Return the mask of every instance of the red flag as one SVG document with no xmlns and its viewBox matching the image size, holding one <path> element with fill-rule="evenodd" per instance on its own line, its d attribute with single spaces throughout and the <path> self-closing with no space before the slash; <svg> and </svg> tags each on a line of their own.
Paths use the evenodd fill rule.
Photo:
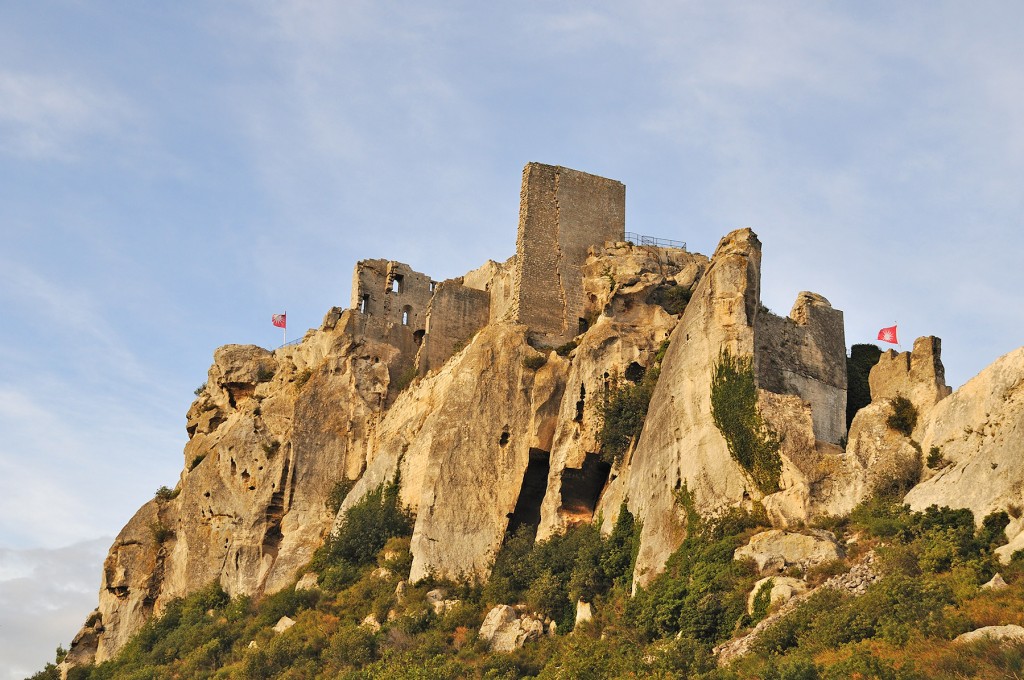
<svg viewBox="0 0 1024 680">
<path fill-rule="evenodd" d="M 898 344 L 897 335 L 897 325 L 892 325 L 894 326 L 883 328 L 878 332 L 878 340 L 893 344 Z"/>
<path fill-rule="evenodd" d="M 275 327 L 286 328 L 286 312 L 281 314 L 272 314 L 272 323 Z"/>
</svg>

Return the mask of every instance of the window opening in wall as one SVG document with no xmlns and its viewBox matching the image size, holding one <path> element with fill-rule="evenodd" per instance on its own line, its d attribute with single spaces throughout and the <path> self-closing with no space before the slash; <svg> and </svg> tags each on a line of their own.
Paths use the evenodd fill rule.
<svg viewBox="0 0 1024 680">
<path fill-rule="evenodd" d="M 434 281 L 430 281 L 429 284 L 429 290 L 430 292 L 434 292 L 437 284 L 438 283 Z"/>
<path fill-rule="evenodd" d="M 410 321 L 411 311 L 411 306 L 405 306 L 402 311 L 402 325 L 408 326 Z"/>
<path fill-rule="evenodd" d="M 392 280 L 391 288 L 391 292 L 399 293 L 403 292 L 403 277 L 400 275 L 395 275 Z"/>
<path fill-rule="evenodd" d="M 369 302 L 370 297 L 369 294 L 363 294 L 360 299 L 359 311 L 364 314 L 368 312 Z"/>
<path fill-rule="evenodd" d="M 426 332 L 422 329 L 421 329 L 414 332 L 413 335 L 414 341 L 416 345 L 420 345 Z"/>
</svg>

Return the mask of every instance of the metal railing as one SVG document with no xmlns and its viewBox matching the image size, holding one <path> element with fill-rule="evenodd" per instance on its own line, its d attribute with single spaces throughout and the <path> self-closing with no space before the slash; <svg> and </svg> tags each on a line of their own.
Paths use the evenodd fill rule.
<svg viewBox="0 0 1024 680">
<path fill-rule="evenodd" d="M 624 237 L 626 241 L 634 244 L 661 247 L 674 248 L 686 250 L 686 242 L 647 236 L 632 232 L 625 232 Z"/>
</svg>

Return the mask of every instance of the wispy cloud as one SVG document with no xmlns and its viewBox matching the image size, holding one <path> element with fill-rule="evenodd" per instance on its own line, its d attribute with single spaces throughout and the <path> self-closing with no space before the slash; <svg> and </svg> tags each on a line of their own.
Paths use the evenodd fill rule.
<svg viewBox="0 0 1024 680">
<path fill-rule="evenodd" d="M 0 548 L 0 658 L 4 659 L 4 668 L 0 673 L 1 680 L 21 680 L 37 671 L 54 658 L 54 651 L 59 643 L 66 648 L 90 611 L 95 608 L 103 558 L 112 538 L 100 538 L 56 549 L 15 550 Z"/>
<path fill-rule="evenodd" d="M 123 127 L 133 118 L 132 105 L 123 96 L 113 91 L 87 85 L 81 78 L 22 72 L 0 71 L 0 152 L 29 159 L 39 159 L 69 161 L 77 159 L 83 142 L 91 137 L 124 134 Z"/>
</svg>

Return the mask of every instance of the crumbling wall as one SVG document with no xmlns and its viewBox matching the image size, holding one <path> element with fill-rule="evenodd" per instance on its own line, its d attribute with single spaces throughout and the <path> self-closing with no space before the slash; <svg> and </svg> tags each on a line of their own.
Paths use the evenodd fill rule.
<svg viewBox="0 0 1024 680">
<path fill-rule="evenodd" d="M 921 416 L 938 402 L 950 394 L 952 390 L 945 384 L 944 369 L 941 360 L 941 339 L 934 336 L 926 336 L 915 339 L 912 352 L 897 353 L 894 349 L 883 352 L 878 361 L 869 374 L 869 385 L 873 402 L 898 396 L 905 396 L 918 408 Z"/>
<path fill-rule="evenodd" d="M 584 305 L 581 267 L 585 263 L 590 247 L 609 241 L 621 241 L 624 237 L 625 186 L 620 182 L 561 167 L 530 163 L 524 168 L 512 298 L 508 313 L 511 320 L 528 326 L 533 334 L 547 344 L 562 344 L 579 334 Z"/>
<path fill-rule="evenodd" d="M 467 287 L 458 278 L 438 283 L 427 311 L 426 326 L 417 358 L 418 373 L 422 375 L 440 366 L 471 339 L 473 335 L 486 325 L 489 319 L 489 295 L 486 291 Z"/>
<path fill-rule="evenodd" d="M 490 260 L 482 266 L 464 275 L 462 284 L 467 287 L 489 292 L 489 323 L 511 320 L 509 314 L 513 299 L 513 277 L 517 258 L 514 256 L 501 263 Z"/>
<path fill-rule="evenodd" d="M 817 294 L 801 291 L 787 319 L 763 310 L 757 315 L 755 337 L 758 386 L 773 393 L 797 395 L 811 405 L 814 434 L 818 440 L 836 443 L 846 434 L 846 396 L 847 384 L 845 339 L 843 313 L 833 308 L 825 298 Z"/>
</svg>

